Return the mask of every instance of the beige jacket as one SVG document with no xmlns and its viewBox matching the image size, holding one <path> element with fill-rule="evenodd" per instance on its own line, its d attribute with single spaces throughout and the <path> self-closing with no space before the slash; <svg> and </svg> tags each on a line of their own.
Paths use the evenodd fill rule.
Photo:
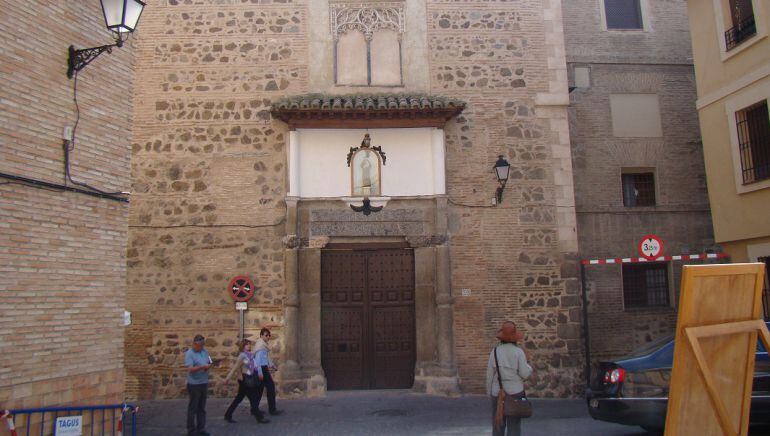
<svg viewBox="0 0 770 436">
<path fill-rule="evenodd" d="M 523 350 L 513 344 L 505 343 L 496 347 L 500 370 L 504 390 L 508 394 L 516 394 L 524 390 L 523 380 L 527 379 L 532 374 L 532 367 L 526 362 L 526 357 Z M 488 395 L 497 396 L 499 392 L 499 385 L 495 361 L 494 348 L 489 357 L 486 378 L 486 390 Z"/>
</svg>

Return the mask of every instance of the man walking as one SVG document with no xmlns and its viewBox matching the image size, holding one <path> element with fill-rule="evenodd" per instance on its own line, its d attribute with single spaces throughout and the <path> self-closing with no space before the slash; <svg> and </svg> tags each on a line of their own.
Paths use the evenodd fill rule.
<svg viewBox="0 0 770 436">
<path fill-rule="evenodd" d="M 203 348 L 205 343 L 205 338 L 198 333 L 194 338 L 192 346 L 185 354 L 185 365 L 187 368 L 187 388 L 189 396 L 189 401 L 187 413 L 187 427 L 188 435 L 193 436 L 209 436 L 209 433 L 205 431 L 206 418 L 205 405 L 206 405 L 208 382 L 208 372 L 213 363 L 207 351 Z"/>
</svg>

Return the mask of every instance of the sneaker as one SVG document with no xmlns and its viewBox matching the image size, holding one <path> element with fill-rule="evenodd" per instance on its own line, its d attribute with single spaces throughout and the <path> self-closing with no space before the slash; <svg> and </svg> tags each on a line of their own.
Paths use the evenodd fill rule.
<svg viewBox="0 0 770 436">
<path fill-rule="evenodd" d="M 231 423 L 238 423 L 231 417 L 229 417 L 225 416 L 224 419 L 226 422 Z"/>
<path fill-rule="evenodd" d="M 280 415 L 284 413 L 284 411 L 280 410 L 276 410 L 274 411 L 269 411 L 270 415 L 274 415 L 275 416 Z"/>
</svg>

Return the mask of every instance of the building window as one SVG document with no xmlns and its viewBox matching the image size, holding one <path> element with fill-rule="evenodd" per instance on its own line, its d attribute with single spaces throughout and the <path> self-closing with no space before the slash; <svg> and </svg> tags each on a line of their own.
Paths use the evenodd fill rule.
<svg viewBox="0 0 770 436">
<path fill-rule="evenodd" d="M 405 23 L 403 5 L 392 4 L 366 5 L 359 2 L 343 2 L 330 4 L 331 25 L 334 42 L 334 65 L 335 83 L 339 85 L 366 86 L 402 86 L 402 37 L 405 30 Z"/>
<path fill-rule="evenodd" d="M 766 100 L 736 112 L 736 121 L 738 137 L 738 145 L 741 165 L 743 185 L 752 183 L 770 178 L 770 124 L 767 101 Z"/>
<path fill-rule="evenodd" d="M 638 264 L 623 264 L 622 268 L 623 282 L 624 308 L 652 307 L 669 306 L 669 294 L 668 271 L 667 263 L 640 263 Z"/>
<path fill-rule="evenodd" d="M 726 50 L 730 50 L 751 37 L 756 34 L 756 26 L 752 4 L 752 0 L 728 0 L 730 20 L 732 27 L 725 32 Z"/>
<path fill-rule="evenodd" d="M 605 13 L 607 29 L 624 30 L 639 30 L 643 29 L 643 24 L 640 0 L 604 0 Z"/>
<path fill-rule="evenodd" d="M 663 137 L 658 94 L 610 94 L 610 112 L 614 137 Z"/>
<path fill-rule="evenodd" d="M 655 192 L 654 175 L 650 171 L 649 173 L 632 173 L 622 174 L 623 202 L 625 207 L 652 206 L 656 205 L 655 196 Z"/>
</svg>

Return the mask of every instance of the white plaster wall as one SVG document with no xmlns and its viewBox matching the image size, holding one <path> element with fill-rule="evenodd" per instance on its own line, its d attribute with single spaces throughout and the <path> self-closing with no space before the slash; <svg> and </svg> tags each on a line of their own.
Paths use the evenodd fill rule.
<svg viewBox="0 0 770 436">
<path fill-rule="evenodd" d="M 434 170 L 441 165 L 434 165 L 433 133 L 438 129 L 428 128 L 404 128 L 400 129 L 369 129 L 372 146 L 381 146 L 387 157 L 386 164 L 382 166 L 382 196 L 407 196 L 430 195 L 443 192 L 443 186 L 436 189 L 434 180 L 443 180 L 443 175 L 437 179 L 434 175 Z M 301 197 L 342 197 L 351 195 L 350 169 L 347 165 L 346 157 L 351 147 L 359 147 L 366 130 L 360 129 L 298 129 L 298 178 L 299 192 L 292 192 Z"/>
</svg>

